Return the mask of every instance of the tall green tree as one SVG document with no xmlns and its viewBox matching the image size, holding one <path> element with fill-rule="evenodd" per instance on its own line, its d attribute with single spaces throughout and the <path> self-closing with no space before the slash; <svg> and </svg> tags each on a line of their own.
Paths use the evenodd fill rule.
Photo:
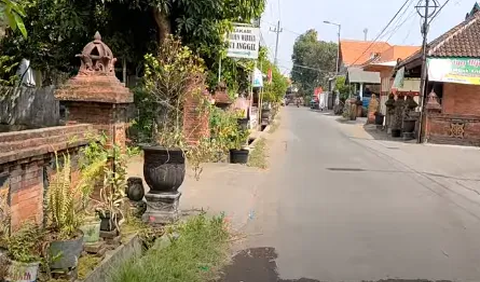
<svg viewBox="0 0 480 282">
<path fill-rule="evenodd" d="M 271 83 L 264 82 L 264 101 L 268 102 L 279 103 L 285 95 L 287 91 L 288 85 L 288 78 L 281 74 L 280 70 L 268 59 L 268 53 L 267 48 L 261 46 L 259 54 L 259 64 L 263 73 L 268 73 L 270 70 L 272 73 L 272 79 Z"/>
<path fill-rule="evenodd" d="M 24 37 L 27 37 L 27 31 L 24 24 L 22 18 L 25 17 L 25 12 L 22 6 L 14 0 L 0 0 L 0 22 L 4 22 L 13 30 L 19 30 Z"/>
<path fill-rule="evenodd" d="M 314 88 L 320 86 L 326 86 L 328 82 L 328 78 L 335 73 L 336 68 L 337 44 L 335 43 L 318 40 L 318 34 L 315 30 L 311 29 L 298 37 L 294 44 L 292 57 L 293 65 L 291 74 L 293 82 L 300 86 L 303 93 L 309 96 L 313 94 Z"/>
<path fill-rule="evenodd" d="M 25 4 L 27 30 L 31 36 L 27 39 L 11 37 L 3 41 L 1 48 L 9 55 L 29 58 L 32 62 L 32 67 L 53 76 L 56 71 L 74 73 L 79 63 L 75 56 L 98 30 L 102 36 L 102 40 L 108 44 L 119 61 L 127 62 L 127 73 L 139 75 L 143 64 L 143 56 L 147 53 L 156 53 L 160 44 L 169 33 L 180 35 L 183 43 L 203 58 L 209 71 L 211 82 L 217 73 L 219 58 L 225 55 L 226 44 L 224 35 L 231 29 L 234 22 L 248 23 L 261 16 L 267 0 L 76 0 L 23 0 Z M 245 76 L 241 62 L 225 58 L 224 65 L 237 69 L 234 73 Z"/>
</svg>

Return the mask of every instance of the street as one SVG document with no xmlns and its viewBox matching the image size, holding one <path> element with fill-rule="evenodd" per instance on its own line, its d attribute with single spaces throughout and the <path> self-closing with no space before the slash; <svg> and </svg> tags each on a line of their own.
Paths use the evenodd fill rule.
<svg viewBox="0 0 480 282">
<path fill-rule="evenodd" d="M 270 168 L 261 179 L 252 204 L 253 215 L 242 231 L 248 236 L 231 265 L 225 271 L 224 282 L 317 281 L 333 282 L 340 281 L 416 281 L 421 278 L 430 281 L 480 281 L 480 197 L 475 160 L 480 153 L 477 149 L 449 148 L 373 140 L 356 133 L 361 126 L 340 123 L 336 117 L 312 111 L 306 108 L 284 107 L 280 127 L 270 138 Z"/>
</svg>

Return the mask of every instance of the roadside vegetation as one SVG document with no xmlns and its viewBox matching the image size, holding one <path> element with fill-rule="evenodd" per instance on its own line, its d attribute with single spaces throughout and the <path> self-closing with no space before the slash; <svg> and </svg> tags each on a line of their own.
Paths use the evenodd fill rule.
<svg viewBox="0 0 480 282">
<path fill-rule="evenodd" d="M 166 233 L 168 244 L 163 244 L 165 240 L 159 239 L 157 245 L 147 251 L 145 255 L 139 258 L 127 261 L 121 267 L 114 269 L 110 275 L 109 282 L 147 282 L 158 281 L 181 282 L 197 282 L 212 281 L 218 278 L 219 272 L 224 265 L 228 262 L 229 254 L 229 234 L 223 216 L 214 217 L 210 218 L 203 214 L 192 217 L 181 223 L 168 227 Z M 162 244 L 167 246 L 162 248 Z"/>
<path fill-rule="evenodd" d="M 267 156 L 267 144 L 266 139 L 262 138 L 260 138 L 256 143 L 251 153 L 250 152 L 249 160 L 247 164 L 250 167 L 254 167 L 258 168 L 265 169 L 268 167 Z"/>
</svg>

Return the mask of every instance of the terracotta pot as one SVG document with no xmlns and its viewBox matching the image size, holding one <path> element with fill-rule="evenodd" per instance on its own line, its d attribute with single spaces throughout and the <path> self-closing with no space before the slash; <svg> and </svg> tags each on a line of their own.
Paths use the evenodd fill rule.
<svg viewBox="0 0 480 282">
<path fill-rule="evenodd" d="M 183 151 L 177 148 L 171 149 L 167 149 L 161 146 L 143 146 L 144 156 L 144 164 L 143 171 L 145 180 L 150 188 L 150 193 L 176 192 L 183 182 L 185 177 L 185 157 Z"/>
</svg>

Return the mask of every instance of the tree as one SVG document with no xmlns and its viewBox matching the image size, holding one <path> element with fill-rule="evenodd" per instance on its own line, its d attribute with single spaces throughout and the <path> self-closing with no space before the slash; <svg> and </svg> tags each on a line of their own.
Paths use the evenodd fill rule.
<svg viewBox="0 0 480 282">
<path fill-rule="evenodd" d="M 347 99 L 352 94 L 353 90 L 352 86 L 348 84 L 346 84 L 346 77 L 344 76 L 339 76 L 336 78 L 335 85 L 335 89 L 338 90 L 338 91 L 340 95 L 340 99 Z"/>
<path fill-rule="evenodd" d="M 330 76 L 335 73 L 336 68 L 335 68 L 337 49 L 337 44 L 332 42 L 318 41 L 318 34 L 315 30 L 311 29 L 298 37 L 294 45 L 292 57 L 293 64 L 292 73 L 292 80 L 301 87 L 302 92 L 308 95 L 312 95 L 315 87 L 326 85 Z"/>
<path fill-rule="evenodd" d="M 5 21 L 10 28 L 14 31 L 18 29 L 24 37 L 27 37 L 27 32 L 22 18 L 25 17 L 25 12 L 22 6 L 18 4 L 15 0 L 0 0 L 0 20 L 1 22 Z"/>
<path fill-rule="evenodd" d="M 79 61 L 75 57 L 96 31 L 100 32 L 103 41 L 109 46 L 116 57 L 127 63 L 127 72 L 131 75 L 140 75 L 143 64 L 143 56 L 148 53 L 156 54 L 162 41 L 170 33 L 181 36 L 183 45 L 187 46 L 204 59 L 210 78 L 217 77 L 219 57 L 223 57 L 222 65 L 233 66 L 226 71 L 234 69 L 242 78 L 246 77 L 246 72 L 242 71 L 244 62 L 225 58 L 226 43 L 224 35 L 231 29 L 233 22 L 248 23 L 262 14 L 266 0 L 138 0 L 132 1 L 120 0 L 24 0 L 26 16 L 24 20 L 30 22 L 26 29 L 31 36 L 27 40 L 12 36 L 2 41 L 2 51 L 11 56 L 29 58 L 33 68 L 44 72 L 46 80 L 51 82 L 56 72 L 73 74 Z M 211 85 L 216 80 L 210 79 Z"/>
<path fill-rule="evenodd" d="M 278 103 L 285 95 L 287 91 L 288 85 L 288 79 L 284 76 L 283 76 L 278 68 L 268 60 L 268 52 L 265 47 L 261 47 L 259 54 L 259 64 L 261 65 L 261 69 L 262 73 L 267 73 L 270 69 L 272 72 L 272 83 L 264 83 L 264 101 L 269 102 Z"/>
</svg>

